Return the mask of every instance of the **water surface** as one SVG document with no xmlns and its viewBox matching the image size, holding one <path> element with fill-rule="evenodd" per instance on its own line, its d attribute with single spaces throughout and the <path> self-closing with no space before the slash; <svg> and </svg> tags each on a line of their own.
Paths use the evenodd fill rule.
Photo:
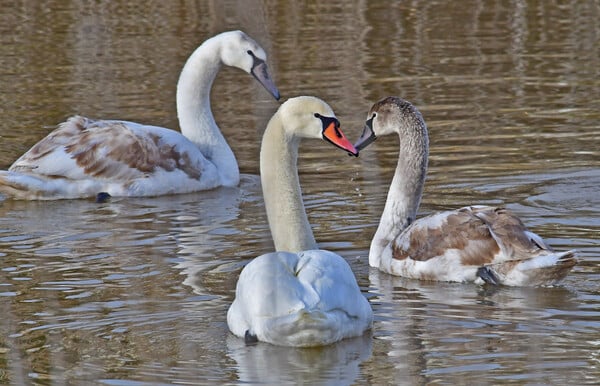
<svg viewBox="0 0 600 386">
<path fill-rule="evenodd" d="M 348 260 L 376 315 L 372 333 L 320 349 L 281 348 L 263 344 L 247 346 L 228 332 L 225 318 L 240 270 L 255 256 L 272 250 L 257 174 L 260 137 L 269 118 L 279 105 L 247 74 L 227 67 L 219 75 L 212 93 L 214 114 L 237 156 L 244 177 L 239 187 L 179 196 L 138 199 L 114 199 L 102 205 L 86 200 L 47 202 L 0 200 L 0 381 L 9 384 L 106 384 L 110 385 L 238 383 L 375 384 L 597 384 L 600 378 L 600 195 L 600 124 L 600 10 L 597 2 L 467 1 L 457 7 L 445 2 L 286 2 L 257 0 L 220 2 L 28 2 L 0 4 L 0 167 L 5 168 L 67 116 L 78 113 L 93 117 L 128 119 L 177 129 L 174 95 L 178 74 L 189 53 L 203 40 L 226 29 L 243 29 L 264 45 L 283 98 L 305 94 L 318 96 L 332 104 L 348 137 L 357 138 L 371 103 L 391 94 L 413 101 L 429 123 L 431 148 L 430 165 L 420 215 L 470 204 L 504 205 L 519 214 L 525 223 L 559 249 L 578 249 L 582 261 L 558 288 L 489 288 L 476 285 L 420 282 L 393 277 L 368 268 L 367 254 L 397 158 L 397 139 L 378 140 L 355 160 L 323 143 L 303 144 L 300 162 L 301 180 L 309 218 L 321 247 L 336 251 Z"/>
</svg>

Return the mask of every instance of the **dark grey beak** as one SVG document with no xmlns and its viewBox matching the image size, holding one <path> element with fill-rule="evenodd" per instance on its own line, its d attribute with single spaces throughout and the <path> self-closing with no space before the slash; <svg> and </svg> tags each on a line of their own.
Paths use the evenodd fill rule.
<svg viewBox="0 0 600 386">
<path fill-rule="evenodd" d="M 252 68 L 251 73 L 276 100 L 280 100 L 280 94 L 272 79 L 271 75 L 269 73 L 267 65 L 263 60 L 258 58 L 253 55 L 254 63 Z"/>
<path fill-rule="evenodd" d="M 373 142 L 377 138 L 372 128 L 373 118 L 366 121 L 362 134 L 354 145 L 358 152 L 359 151 L 366 147 Z"/>
</svg>

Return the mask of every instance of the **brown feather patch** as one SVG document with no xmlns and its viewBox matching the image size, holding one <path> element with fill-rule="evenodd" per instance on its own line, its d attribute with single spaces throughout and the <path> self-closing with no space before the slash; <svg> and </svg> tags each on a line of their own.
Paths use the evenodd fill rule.
<svg viewBox="0 0 600 386">
<path fill-rule="evenodd" d="M 105 126 L 95 127 L 91 130 L 84 130 L 65 145 L 65 149 L 76 161 L 79 166 L 88 174 L 95 177 L 110 178 L 123 172 L 122 167 L 126 166 L 132 169 L 129 174 L 140 174 L 154 171 L 159 161 L 159 152 L 154 143 L 141 136 L 137 136 L 124 125 L 119 123 L 114 123 Z"/>
<path fill-rule="evenodd" d="M 37 143 L 20 158 L 28 161 L 28 163 L 32 163 L 44 157 L 56 149 L 57 147 L 67 145 L 72 138 L 77 136 L 84 130 L 85 130 L 90 121 L 86 118 L 79 116 L 74 116 L 61 124 L 49 134 Z"/>
<path fill-rule="evenodd" d="M 161 168 L 167 171 L 172 171 L 179 168 L 191 178 L 200 179 L 201 171 L 192 164 L 190 155 L 185 152 L 179 152 L 174 145 L 162 142 L 160 135 L 138 135 L 125 124 L 113 121 L 96 121 L 79 116 L 70 118 L 29 150 L 9 169 L 15 171 L 26 171 L 35 169 L 40 162 L 44 162 L 43 158 L 62 146 L 65 150 L 88 175 L 95 177 L 109 179 L 113 178 L 128 179 L 140 178 Z"/>
<path fill-rule="evenodd" d="M 499 241 L 504 252 L 512 259 L 527 259 L 531 257 L 542 249 L 551 251 L 553 250 L 545 245 L 540 245 L 531 240 L 527 233 L 527 229 L 520 219 L 510 211 L 504 208 L 494 208 L 494 210 L 487 210 L 475 208 L 473 211 L 476 216 L 486 223 Z"/>
<path fill-rule="evenodd" d="M 393 258 L 399 260 L 410 258 L 417 261 L 425 261 L 443 255 L 449 250 L 455 250 L 460 256 L 461 264 L 478 266 L 492 262 L 496 254 L 500 252 L 500 248 L 491 234 L 490 230 L 486 224 L 469 210 L 463 209 L 450 213 L 438 227 L 420 226 L 418 221 L 395 241 L 393 245 Z M 408 238 L 408 248 L 402 247 L 407 244 Z"/>
</svg>

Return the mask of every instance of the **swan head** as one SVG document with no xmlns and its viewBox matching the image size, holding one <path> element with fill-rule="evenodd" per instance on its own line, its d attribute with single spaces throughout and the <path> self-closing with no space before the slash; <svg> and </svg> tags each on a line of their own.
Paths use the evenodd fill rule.
<svg viewBox="0 0 600 386">
<path fill-rule="evenodd" d="M 257 80 L 275 99 L 279 100 L 280 94 L 270 74 L 266 63 L 267 57 L 266 53 L 262 47 L 246 34 L 241 31 L 231 31 L 221 34 L 223 38 L 223 44 L 221 50 L 221 61 L 226 65 L 238 68 L 254 76 Z"/>
<path fill-rule="evenodd" d="M 368 114 L 361 136 L 354 145 L 358 151 L 362 150 L 374 141 L 379 137 L 395 133 L 402 137 L 409 136 L 414 137 L 417 135 L 427 135 L 425 123 L 419 111 L 410 102 L 398 97 L 390 96 L 375 103 L 371 108 Z"/>
<path fill-rule="evenodd" d="M 356 149 L 341 130 L 339 121 L 330 106 L 319 98 L 308 96 L 301 96 L 288 99 L 278 110 L 284 129 L 289 137 L 312 138 L 316 138 L 323 139 L 331 143 L 335 146 L 346 151 L 351 155 L 357 156 L 358 152 Z"/>
</svg>

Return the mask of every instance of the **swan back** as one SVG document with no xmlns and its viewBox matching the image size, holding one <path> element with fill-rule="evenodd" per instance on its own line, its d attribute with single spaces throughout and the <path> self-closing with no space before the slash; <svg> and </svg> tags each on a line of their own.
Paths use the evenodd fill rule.
<svg viewBox="0 0 600 386">
<path fill-rule="evenodd" d="M 228 312 L 227 319 L 232 332 L 239 336 L 253 335 L 260 341 L 286 346 L 306 347 L 326 345 L 346 338 L 360 335 L 371 326 L 373 317 L 370 305 L 361 293 L 350 267 L 342 257 L 330 251 L 318 250 L 312 250 L 299 253 L 275 252 L 259 256 L 244 268 L 239 278 L 236 290 L 236 297 Z"/>
</svg>

